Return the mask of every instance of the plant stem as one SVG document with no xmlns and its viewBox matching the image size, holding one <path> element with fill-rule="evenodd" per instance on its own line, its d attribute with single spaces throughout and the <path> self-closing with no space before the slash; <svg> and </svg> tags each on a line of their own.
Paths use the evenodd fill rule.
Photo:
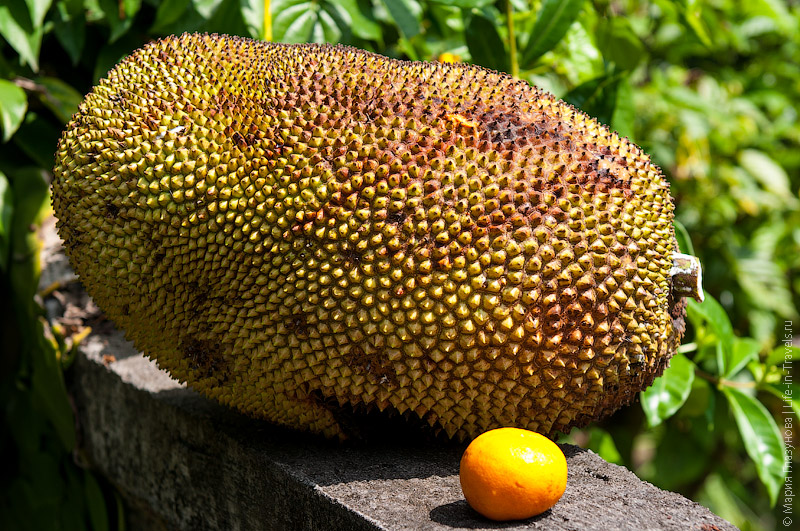
<svg viewBox="0 0 800 531">
<path fill-rule="evenodd" d="M 519 69 L 517 59 L 517 55 L 516 40 L 514 31 L 513 14 L 513 8 L 510 0 L 505 1 L 509 45 L 509 54 L 511 74 L 514 78 L 519 78 Z"/>
<path fill-rule="evenodd" d="M 273 40 L 272 29 L 272 24 L 270 7 L 270 0 L 264 0 L 263 26 L 262 35 L 262 39 L 269 42 Z"/>
</svg>

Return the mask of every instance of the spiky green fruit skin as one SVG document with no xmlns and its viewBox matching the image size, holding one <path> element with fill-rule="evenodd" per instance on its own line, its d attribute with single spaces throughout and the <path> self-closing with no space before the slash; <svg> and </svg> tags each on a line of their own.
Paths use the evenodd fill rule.
<svg viewBox="0 0 800 531">
<path fill-rule="evenodd" d="M 162 367 L 203 394 L 253 416 L 334 436 L 343 434 L 333 404 L 412 412 L 449 435 L 464 438 L 498 426 L 517 426 L 548 434 L 581 425 L 615 411 L 663 371 L 680 340 L 683 305 L 672 302 L 669 272 L 676 244 L 672 230 L 673 208 L 667 182 L 640 149 L 554 97 L 507 76 L 468 65 L 400 62 L 346 47 L 277 45 L 224 36 L 185 35 L 151 43 L 122 61 L 88 95 L 61 138 L 56 156 L 53 203 L 67 254 L 90 294 L 136 345 Z"/>
</svg>

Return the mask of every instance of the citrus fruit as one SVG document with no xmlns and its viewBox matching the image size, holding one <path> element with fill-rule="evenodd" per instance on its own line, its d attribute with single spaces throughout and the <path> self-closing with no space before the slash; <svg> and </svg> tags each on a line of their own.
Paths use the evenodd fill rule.
<svg viewBox="0 0 800 531">
<path fill-rule="evenodd" d="M 554 505 L 564 493 L 567 481 L 567 465 L 565 456 L 556 444 L 538 433 L 518 428 L 499 428 L 484 433 L 472 441 L 463 454 L 460 464 L 460 479 L 462 490 L 467 501 L 476 511 L 489 518 L 497 521 L 523 519 L 540 514 Z"/>
</svg>

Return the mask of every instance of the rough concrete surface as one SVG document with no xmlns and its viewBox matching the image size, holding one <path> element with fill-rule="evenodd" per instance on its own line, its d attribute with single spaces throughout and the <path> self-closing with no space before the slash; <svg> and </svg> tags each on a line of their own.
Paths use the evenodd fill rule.
<svg viewBox="0 0 800 531">
<path fill-rule="evenodd" d="M 583 530 L 649 529 L 716 531 L 736 528 L 706 509 L 678 494 L 663 491 L 641 480 L 625 468 L 608 463 L 592 452 L 564 444 L 569 473 L 566 493 L 552 509 L 533 519 L 509 523 L 494 523 L 479 516 L 464 501 L 458 481 L 458 464 L 465 445 L 443 441 L 398 419 L 379 423 L 363 441 L 345 443 L 331 442 L 244 417 L 202 397 L 178 383 L 137 352 L 94 308 L 67 267 L 51 224 L 45 230 L 42 286 L 61 282 L 45 302 L 49 317 L 77 330 L 89 324 L 94 330 L 84 341 L 69 376 L 69 387 L 76 407 L 81 450 L 93 467 L 119 489 L 126 501 L 130 529 L 241 530 L 258 529 L 359 530 L 376 529 L 401 530 L 514 529 Z"/>
</svg>

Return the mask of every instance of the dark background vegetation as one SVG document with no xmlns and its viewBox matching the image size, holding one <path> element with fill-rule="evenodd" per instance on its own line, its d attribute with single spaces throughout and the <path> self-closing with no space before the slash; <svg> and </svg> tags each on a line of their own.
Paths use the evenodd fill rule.
<svg viewBox="0 0 800 531">
<path fill-rule="evenodd" d="M 782 528 L 787 460 L 798 426 L 798 407 L 787 392 L 800 392 L 785 364 L 799 352 L 784 343 L 797 333 L 800 296 L 800 9 L 797 1 L 744 0 L 272 0 L 116 0 L 4 0 L 0 5 L 0 405 L 0 529 L 123 529 L 125 519 L 115 492 L 81 464 L 64 378 L 80 336 L 45 321 L 38 284 L 38 225 L 49 212 L 49 180 L 57 138 L 86 92 L 122 57 L 153 38 L 185 31 L 224 32 L 283 42 L 341 42 L 397 58 L 471 62 L 514 74 L 574 104 L 643 147 L 668 176 L 677 204 L 677 230 L 684 251 L 702 258 L 708 301 L 689 306 L 690 328 L 683 346 L 665 375 L 633 405 L 601 424 L 567 437 L 636 472 L 642 478 L 695 499 L 743 529 Z"/>
</svg>

